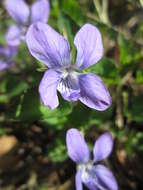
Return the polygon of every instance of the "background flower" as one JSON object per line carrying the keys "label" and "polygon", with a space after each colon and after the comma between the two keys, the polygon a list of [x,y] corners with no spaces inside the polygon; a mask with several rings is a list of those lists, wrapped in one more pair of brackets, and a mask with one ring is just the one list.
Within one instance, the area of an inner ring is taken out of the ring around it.
{"label": "background flower", "polygon": [[105,133],[99,137],[95,143],[93,150],[93,154],[94,156],[93,160],[90,160],[90,152],[86,143],[83,137],[77,129],[70,129],[67,131],[66,140],[67,148],[69,157],[77,164],[76,183],[76,190],[82,190],[82,183],[83,183],[91,190],[97,190],[95,189],[104,190],[117,190],[118,188],[117,183],[111,171],[104,166],[100,164],[100,161],[107,158],[110,154],[112,150],[113,146],[113,141],[111,136],[109,133]]}
{"label": "background flower", "polygon": [[17,47],[13,46],[9,46],[5,47],[1,45],[0,46],[0,70],[3,70],[9,68],[13,63],[13,59],[17,52]]}
{"label": "background flower", "polygon": [[9,14],[16,23],[15,25],[11,25],[8,30],[7,33],[6,37],[8,44],[15,46],[19,45],[20,41],[25,39],[25,35],[29,26],[33,23],[40,21],[41,22],[47,22],[49,14],[49,1],[47,0],[37,0],[30,6],[27,5],[25,1],[26,0],[6,0],[5,3],[6,8]]}

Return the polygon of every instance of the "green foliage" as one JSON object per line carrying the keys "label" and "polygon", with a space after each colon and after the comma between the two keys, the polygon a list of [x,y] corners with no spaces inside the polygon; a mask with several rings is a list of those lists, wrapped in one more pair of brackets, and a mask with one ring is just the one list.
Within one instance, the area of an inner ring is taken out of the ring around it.
{"label": "green foliage", "polygon": [[73,19],[74,22],[79,25],[83,24],[83,18],[81,9],[79,4],[77,0],[68,0],[68,2],[65,0],[60,0],[62,1],[61,3],[63,12]]}
{"label": "green foliage", "polygon": [[139,59],[143,56],[141,55],[143,54],[139,53],[139,49],[138,48],[134,48],[134,41],[130,41],[125,39],[124,37],[120,35],[118,39],[118,41],[120,48],[120,63],[123,64],[134,64],[139,61]]}
{"label": "green foliage", "polygon": [[130,103],[128,108],[126,109],[125,113],[129,119],[130,120],[136,121],[138,123],[142,124],[143,122],[143,102],[142,95],[138,95],[140,96],[135,96],[131,97]]}
{"label": "green foliage", "polygon": [[[72,112],[72,109],[68,102],[64,101],[64,103],[62,99],[60,99],[60,105],[57,109],[53,110],[51,110],[47,107],[43,106],[40,100],[39,94],[37,88],[32,88],[24,92],[23,94],[20,98],[16,105],[17,107],[13,109],[13,108],[8,111],[9,113],[9,117],[13,117],[12,116],[17,120],[21,121],[21,122],[25,121],[27,122],[31,122],[39,120],[46,122],[47,124],[54,125],[59,125],[59,126],[67,119],[64,117]],[[16,114],[12,111],[15,111],[16,109]],[[15,114],[15,118],[13,115],[10,114]]]}
{"label": "green foliage", "polygon": [[0,87],[1,91],[0,98],[0,102],[7,102],[12,98],[21,94],[21,92],[22,94],[24,90],[27,89],[28,86],[27,83],[21,80],[22,81],[17,80],[20,78],[18,76],[14,75],[8,74],[7,78],[1,82]]}
{"label": "green foliage", "polygon": [[86,71],[92,72],[104,78],[104,79],[107,83],[108,84],[118,84],[120,80],[119,77],[118,73],[118,69],[115,64],[114,60],[113,60],[105,57],[101,59],[98,63],[94,65]]}
{"label": "green foliage", "polygon": [[57,139],[55,143],[51,145],[48,146],[47,149],[49,157],[49,159],[53,162],[63,162],[66,158],[67,160],[67,152],[65,144],[65,142],[64,142],[59,139],[61,138]]}

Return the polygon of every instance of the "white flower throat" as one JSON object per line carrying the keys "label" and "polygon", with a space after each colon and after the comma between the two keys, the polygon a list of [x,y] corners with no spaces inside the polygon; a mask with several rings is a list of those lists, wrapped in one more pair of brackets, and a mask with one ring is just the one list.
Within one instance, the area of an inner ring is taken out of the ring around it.
{"label": "white flower throat", "polygon": [[94,161],[88,161],[90,162],[83,163],[78,165],[78,170],[81,170],[82,172],[81,176],[82,180],[84,183],[89,183],[87,182],[91,183],[92,180],[92,182],[95,186],[96,187],[97,187],[101,190],[109,190],[99,184],[98,181],[98,179],[95,173],[94,168],[96,164]]}
{"label": "white flower throat", "polygon": [[92,161],[88,161],[90,162],[83,163],[78,165],[78,170],[82,170],[82,179],[86,181],[88,178],[89,180],[89,174],[92,172],[94,164]]}
{"label": "white flower throat", "polygon": [[65,99],[69,99],[73,101],[74,101],[78,100],[80,91],[79,86],[79,82],[78,73],[74,67],[70,66],[66,67],[65,67],[58,69],[58,73],[59,71],[61,74],[61,82],[59,84],[57,89],[63,94],[64,94],[65,98]]}
{"label": "white flower throat", "polygon": [[64,81],[67,77],[71,77],[72,80],[73,78],[73,80],[77,78],[77,73],[74,69],[70,68],[66,69],[64,69],[62,73],[62,78]]}

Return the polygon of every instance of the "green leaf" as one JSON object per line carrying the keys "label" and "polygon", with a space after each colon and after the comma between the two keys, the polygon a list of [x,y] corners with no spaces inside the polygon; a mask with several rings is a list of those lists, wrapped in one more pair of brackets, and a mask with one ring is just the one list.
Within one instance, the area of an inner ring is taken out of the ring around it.
{"label": "green leaf", "polygon": [[89,108],[83,105],[82,103],[78,102],[77,105],[75,105],[72,112],[68,117],[68,126],[72,128],[73,127],[75,127],[80,128],[78,127],[83,126],[88,125],[90,117],[91,111],[93,111]]}
{"label": "green leaf", "polygon": [[32,88],[33,89],[29,89],[24,95],[22,99],[21,106],[21,110],[19,110],[19,114],[17,119],[24,121],[33,121],[42,120],[48,123],[48,124],[59,125],[64,122],[65,122],[65,116],[71,113],[72,110],[70,104],[59,97],[60,102],[58,108],[57,108],[53,110],[49,109],[47,106],[43,106],[40,100],[40,95],[39,97],[38,89]]}
{"label": "green leaf", "polygon": [[67,152],[64,140],[61,140],[59,137],[54,144],[53,142],[52,144],[48,146],[47,151],[48,151],[48,155],[49,159],[53,162],[62,162],[66,160],[67,158]]}
{"label": "green leaf", "polygon": [[94,72],[98,75],[102,76],[106,78],[112,78],[113,80],[116,79],[118,70],[117,69],[113,60],[105,57],[103,57],[98,63],[93,65],[92,67],[88,69],[88,71],[93,72]]}
{"label": "green leaf", "polygon": [[120,49],[120,60],[121,64],[132,64],[138,61],[142,56],[140,53],[140,52],[137,48],[133,48],[136,46],[133,41],[129,40],[127,40],[121,35],[120,34],[118,38],[118,42]]}
{"label": "green leaf", "polygon": [[69,16],[71,18],[72,18],[75,23],[77,23],[77,25],[81,26],[83,23],[83,18],[81,9],[79,4],[77,0],[67,0],[69,1],[65,0],[61,0],[62,2],[62,8],[63,12]]}
{"label": "green leaf", "polygon": [[0,102],[7,102],[12,98],[19,95],[20,94],[25,91],[28,87],[27,83],[22,80],[21,79],[20,81],[18,76],[9,75],[8,77],[7,75],[7,78],[1,82],[0,87],[1,91],[0,98]]}
{"label": "green leaf", "polygon": [[138,96],[136,96],[132,97],[128,108],[125,110],[125,114],[128,118],[129,119],[133,121],[135,121],[142,124],[143,120],[143,105],[142,107],[143,103],[143,97],[142,99],[143,95],[141,94]]}
{"label": "green leaf", "polygon": [[60,15],[60,17],[58,19],[58,28],[60,32],[60,33],[65,34],[68,39],[68,42],[69,40],[71,47],[73,44],[74,36],[73,35],[70,23],[70,21],[62,15]]}
{"label": "green leaf", "polygon": [[136,74],[136,79],[137,83],[138,83],[142,84],[143,82],[143,70],[138,70]]}

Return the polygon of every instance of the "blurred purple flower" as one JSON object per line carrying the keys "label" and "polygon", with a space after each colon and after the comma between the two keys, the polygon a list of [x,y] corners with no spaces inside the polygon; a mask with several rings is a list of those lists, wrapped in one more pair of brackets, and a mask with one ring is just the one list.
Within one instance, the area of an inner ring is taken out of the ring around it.
{"label": "blurred purple flower", "polygon": [[115,178],[110,170],[104,166],[99,163],[101,161],[109,156],[112,150],[113,146],[113,142],[112,137],[109,133],[105,133],[98,138],[94,146],[93,151],[94,159],[90,161],[90,152],[88,147],[83,137],[77,129],[69,129],[66,136],[66,141],[68,153],[69,157],[78,164],[77,170],[75,182],[76,182],[76,190],[82,190],[82,183],[88,188],[91,190],[117,190],[118,186]]}
{"label": "blurred purple flower", "polygon": [[57,89],[59,91],[65,100],[71,101],[75,101],[79,100],[86,105],[91,108],[102,111],[106,109],[110,106],[111,102],[110,95],[100,78],[94,74],[90,73],[86,74],[81,74],[82,70],[98,62],[101,58],[103,54],[103,45],[101,35],[98,29],[94,26],[90,24],[85,24],[79,31],[75,36],[74,43],[77,49],[77,56],[76,61],[74,65],[71,63],[69,42],[67,42],[65,38],[58,33],[50,26],[40,22],[30,26],[26,36],[26,40],[29,50],[34,57],[45,64],[50,70],[46,71],[41,82],[39,86],[39,91],[41,99],[44,105],[52,109],[56,108],[59,104],[57,93]]}
{"label": "blurred purple flower", "polygon": [[46,23],[48,19],[49,11],[49,1],[47,0],[37,0],[29,7],[25,2],[25,0],[6,0],[5,3],[6,8],[9,14],[17,24],[10,26],[7,32],[6,38],[9,45],[16,46],[20,44],[20,41],[25,39],[25,35],[29,26],[33,23],[38,22],[38,21]]}
{"label": "blurred purple flower", "polygon": [[12,66],[13,62],[13,59],[17,52],[17,47],[13,46],[9,46],[5,47],[1,45],[0,46],[0,71],[8,68],[11,66]]}

